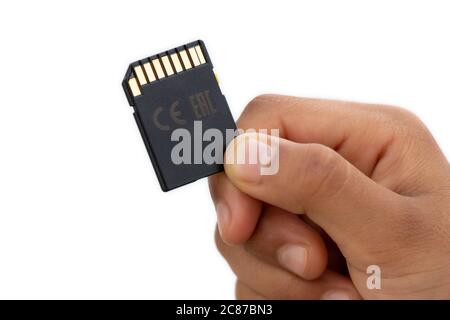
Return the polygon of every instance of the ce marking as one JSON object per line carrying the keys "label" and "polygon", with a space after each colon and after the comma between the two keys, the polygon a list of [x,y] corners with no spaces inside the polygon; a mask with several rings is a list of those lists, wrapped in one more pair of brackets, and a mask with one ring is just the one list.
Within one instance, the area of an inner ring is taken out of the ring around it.
{"label": "ce marking", "polygon": [[[183,125],[187,122],[181,116],[181,111],[177,110],[178,105],[179,107],[179,102],[178,100],[174,102],[173,102],[169,109],[169,115],[173,122],[179,125]],[[160,114],[164,111],[164,108],[160,107],[159,107],[154,110],[153,115],[153,122],[157,128],[164,131],[168,131],[171,127],[167,124],[162,124],[159,119],[160,118]]]}

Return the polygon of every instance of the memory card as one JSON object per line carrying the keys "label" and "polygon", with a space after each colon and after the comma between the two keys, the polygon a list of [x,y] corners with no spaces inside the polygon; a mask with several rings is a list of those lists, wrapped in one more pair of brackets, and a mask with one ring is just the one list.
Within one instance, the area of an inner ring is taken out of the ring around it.
{"label": "memory card", "polygon": [[168,191],[207,176],[223,171],[223,154],[226,146],[233,137],[229,132],[236,132],[236,126],[226,100],[220,89],[211,61],[203,41],[199,40],[145,58],[130,64],[122,84],[129,103],[134,109],[134,117],[154,168],[162,190]]}

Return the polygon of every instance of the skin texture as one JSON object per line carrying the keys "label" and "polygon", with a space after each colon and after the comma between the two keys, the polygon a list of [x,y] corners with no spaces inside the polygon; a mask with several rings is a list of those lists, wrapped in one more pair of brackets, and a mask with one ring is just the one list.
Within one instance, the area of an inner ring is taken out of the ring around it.
{"label": "skin texture", "polygon": [[[211,193],[218,216],[218,228],[215,238],[218,249],[237,276],[236,295],[239,299],[450,299],[450,165],[428,130],[417,117],[404,109],[387,106],[271,95],[262,95],[251,101],[238,121],[238,127],[245,129],[280,129],[279,150],[271,149],[279,155],[279,172],[274,175],[259,175],[259,164],[225,164],[225,172],[210,177],[209,181]],[[368,276],[366,268],[375,264],[381,268],[381,289],[369,290],[366,283]],[[259,138],[254,135],[244,134],[236,138],[227,148],[226,157],[236,152],[235,146]],[[269,145],[276,145],[269,136]]]}

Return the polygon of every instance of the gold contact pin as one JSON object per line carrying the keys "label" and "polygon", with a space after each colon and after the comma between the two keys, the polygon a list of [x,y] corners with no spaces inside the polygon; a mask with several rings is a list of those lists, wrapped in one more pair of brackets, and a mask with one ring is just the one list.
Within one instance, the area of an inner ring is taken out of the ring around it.
{"label": "gold contact pin", "polygon": [[189,69],[193,67],[192,66],[190,62],[188,55],[187,57],[187,52],[184,50],[183,49],[180,53],[181,58],[184,65],[185,69]]}
{"label": "gold contact pin", "polygon": [[155,59],[151,61],[155,69],[158,79],[161,79],[165,77],[165,75],[161,65],[159,59]]}
{"label": "gold contact pin", "polygon": [[216,80],[216,81],[218,84],[219,86],[220,84],[220,82],[218,76],[216,72],[214,72],[214,76]]}
{"label": "gold contact pin", "polygon": [[143,85],[147,83],[147,81],[142,68],[141,66],[136,66],[134,69],[136,75],[139,81],[140,85]]}
{"label": "gold contact pin", "polygon": [[131,78],[130,80],[129,78],[128,84],[132,93],[134,97],[141,95],[141,91],[140,89],[136,78]]}
{"label": "gold contact pin", "polygon": [[207,58],[200,42],[198,42],[189,46],[185,45],[183,50],[175,49],[156,55],[153,59],[147,58],[138,62],[133,64],[132,73],[128,79],[128,84],[130,92],[136,97],[142,94],[142,89],[144,85],[151,83],[164,78],[207,63]]}
{"label": "gold contact pin", "polygon": [[155,75],[151,66],[149,62],[148,62],[143,65],[143,66],[149,80],[151,82],[155,81],[156,79]]}
{"label": "gold contact pin", "polygon": [[169,60],[168,56],[163,56],[161,59],[163,63],[165,70],[168,76],[174,74],[172,67]]}
{"label": "gold contact pin", "polygon": [[189,53],[193,62],[194,66],[196,66],[200,65],[200,62],[195,49],[196,48],[193,47],[189,48]]}
{"label": "gold contact pin", "polygon": [[202,64],[206,63],[206,61],[202,51],[200,45],[198,45],[194,47],[200,62]]}
{"label": "gold contact pin", "polygon": [[177,54],[175,53],[170,56],[170,57],[174,65],[175,69],[176,72],[178,73],[182,71],[183,71],[183,69]]}

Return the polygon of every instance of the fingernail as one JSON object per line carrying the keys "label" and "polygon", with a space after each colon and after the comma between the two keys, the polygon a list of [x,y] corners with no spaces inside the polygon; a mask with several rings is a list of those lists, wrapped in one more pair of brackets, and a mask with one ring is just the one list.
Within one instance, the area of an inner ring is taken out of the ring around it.
{"label": "fingernail", "polygon": [[306,268],[307,262],[307,251],[304,246],[298,245],[285,245],[279,249],[277,254],[280,265],[281,265],[290,271],[296,274],[301,277],[303,276]]}
{"label": "fingernail", "polygon": [[237,136],[236,141],[235,150],[227,150],[228,154],[232,156],[226,158],[231,159],[229,163],[227,159],[227,164],[232,164],[231,174],[236,178],[243,182],[255,184],[261,180],[261,167],[270,165],[273,152],[270,145],[259,140],[255,137],[248,135]]}
{"label": "fingernail", "polygon": [[322,300],[351,300],[351,298],[347,292],[339,290],[332,290],[327,292],[322,296]]}
{"label": "fingernail", "polygon": [[220,235],[223,239],[223,232],[227,227],[229,223],[231,217],[229,208],[228,207],[225,203],[221,202],[220,202],[216,204],[216,206],[217,222]]}

